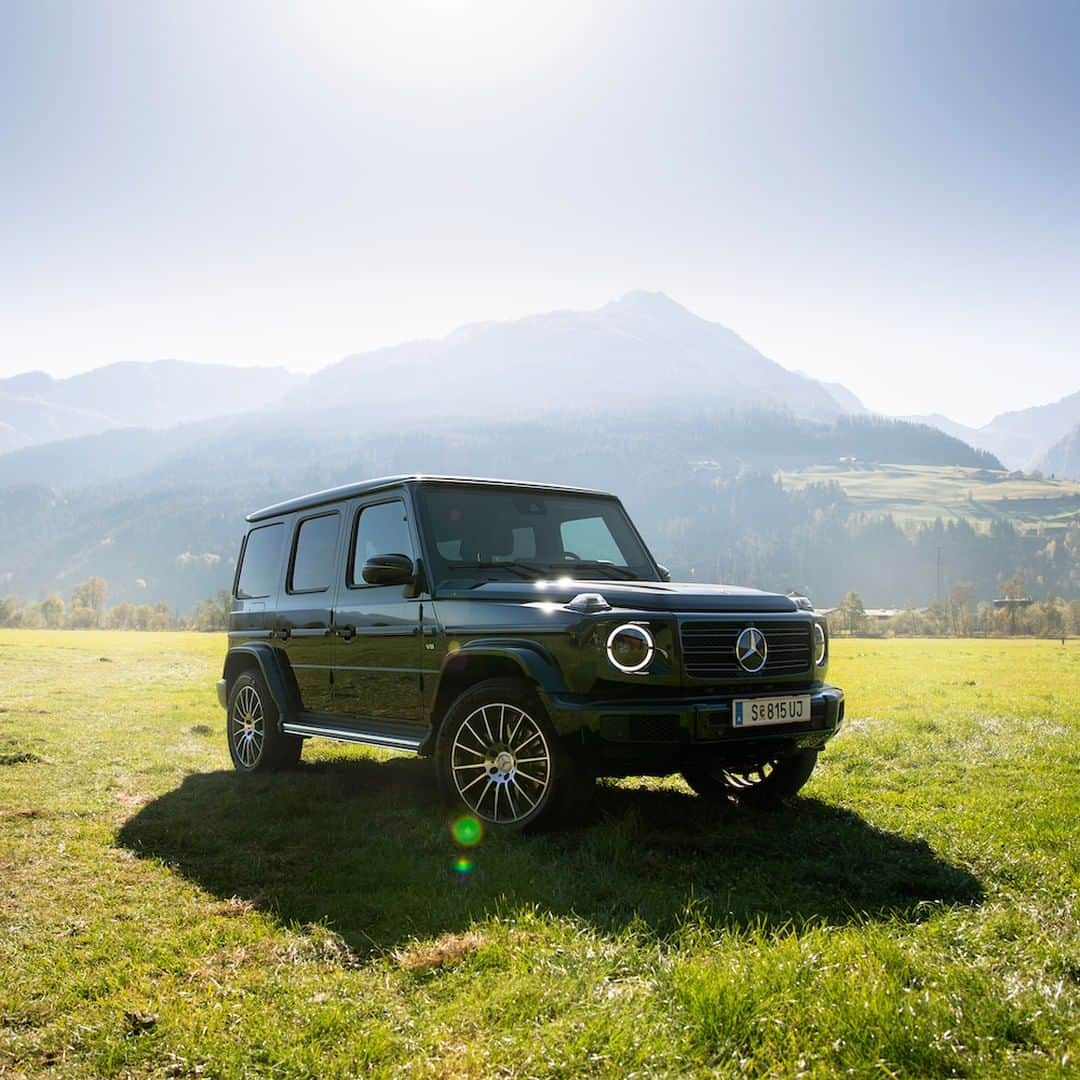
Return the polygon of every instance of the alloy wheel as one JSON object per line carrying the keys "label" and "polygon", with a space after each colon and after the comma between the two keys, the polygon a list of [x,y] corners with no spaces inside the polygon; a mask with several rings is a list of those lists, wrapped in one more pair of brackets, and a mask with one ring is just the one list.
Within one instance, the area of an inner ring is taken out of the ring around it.
{"label": "alloy wheel", "polygon": [[230,738],[237,758],[242,767],[250,769],[256,765],[261,755],[265,739],[265,726],[263,706],[260,696],[253,686],[247,685],[241,688],[235,700],[230,721]]}
{"label": "alloy wheel", "polygon": [[520,707],[507,703],[493,703],[479,707],[467,716],[458,729],[451,748],[450,763],[454,784],[461,799],[478,817],[497,825],[515,824],[528,817],[543,800],[551,781],[551,752],[543,731],[535,719]]}

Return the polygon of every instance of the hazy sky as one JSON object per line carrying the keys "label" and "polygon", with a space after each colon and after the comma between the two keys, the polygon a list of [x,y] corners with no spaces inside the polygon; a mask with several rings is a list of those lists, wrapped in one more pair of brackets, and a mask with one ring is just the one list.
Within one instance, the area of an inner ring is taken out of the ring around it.
{"label": "hazy sky", "polygon": [[62,375],[117,360],[164,358],[317,368],[349,352],[449,331],[461,323],[606,302],[631,288],[660,289],[703,316],[726,324],[785,366],[844,382],[874,408],[891,413],[942,411],[968,423],[1080,390],[1080,3],[908,3],[448,2],[124,2],[0,0],[0,374],[38,368]]}

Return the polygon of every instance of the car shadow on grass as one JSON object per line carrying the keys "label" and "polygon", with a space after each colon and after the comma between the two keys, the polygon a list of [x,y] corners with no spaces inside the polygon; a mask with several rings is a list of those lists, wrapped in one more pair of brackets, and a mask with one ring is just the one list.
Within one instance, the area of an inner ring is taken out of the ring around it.
{"label": "car shadow on grass", "polygon": [[676,930],[691,905],[697,917],[728,927],[848,922],[888,918],[918,921],[942,905],[976,904],[983,894],[974,876],[938,857],[925,842],[878,830],[856,814],[810,797],[768,814],[717,805],[671,788],[600,785],[594,819],[573,828],[532,835],[490,835],[468,851],[455,845],[429,762],[397,758],[380,762],[358,759],[317,762],[280,775],[249,777],[230,772],[196,774],[139,810],[120,830],[118,841],[141,857],[160,859],[219,898],[244,898],[291,924],[326,923],[359,952],[394,947],[409,939],[465,929],[473,919],[527,908],[578,918],[608,933],[633,924],[661,936]]}

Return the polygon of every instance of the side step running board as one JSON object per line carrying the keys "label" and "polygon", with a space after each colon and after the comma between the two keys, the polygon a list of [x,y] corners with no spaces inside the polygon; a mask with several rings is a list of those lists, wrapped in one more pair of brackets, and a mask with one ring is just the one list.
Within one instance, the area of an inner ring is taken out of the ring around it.
{"label": "side step running board", "polygon": [[339,741],[414,752],[418,751],[422,743],[423,739],[402,735],[334,728],[315,724],[292,722],[285,722],[280,726],[283,732],[288,734],[312,737],[322,737]]}

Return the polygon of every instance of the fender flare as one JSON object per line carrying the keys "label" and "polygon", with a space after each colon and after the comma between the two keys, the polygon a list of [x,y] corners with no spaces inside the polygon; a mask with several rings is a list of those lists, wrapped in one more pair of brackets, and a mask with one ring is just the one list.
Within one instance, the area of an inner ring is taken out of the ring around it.
{"label": "fender flare", "polygon": [[297,710],[298,695],[295,686],[295,680],[285,658],[272,646],[258,642],[247,642],[230,648],[226,656],[223,669],[223,677],[229,683],[240,670],[252,666],[251,659],[259,670],[277,707],[282,720],[290,718]]}
{"label": "fender flare", "polygon": [[454,663],[460,658],[494,658],[510,660],[517,666],[523,676],[545,693],[566,692],[567,688],[561,669],[551,653],[537,642],[527,639],[498,638],[494,639],[472,639],[445,657],[440,672],[440,680],[453,670]]}

